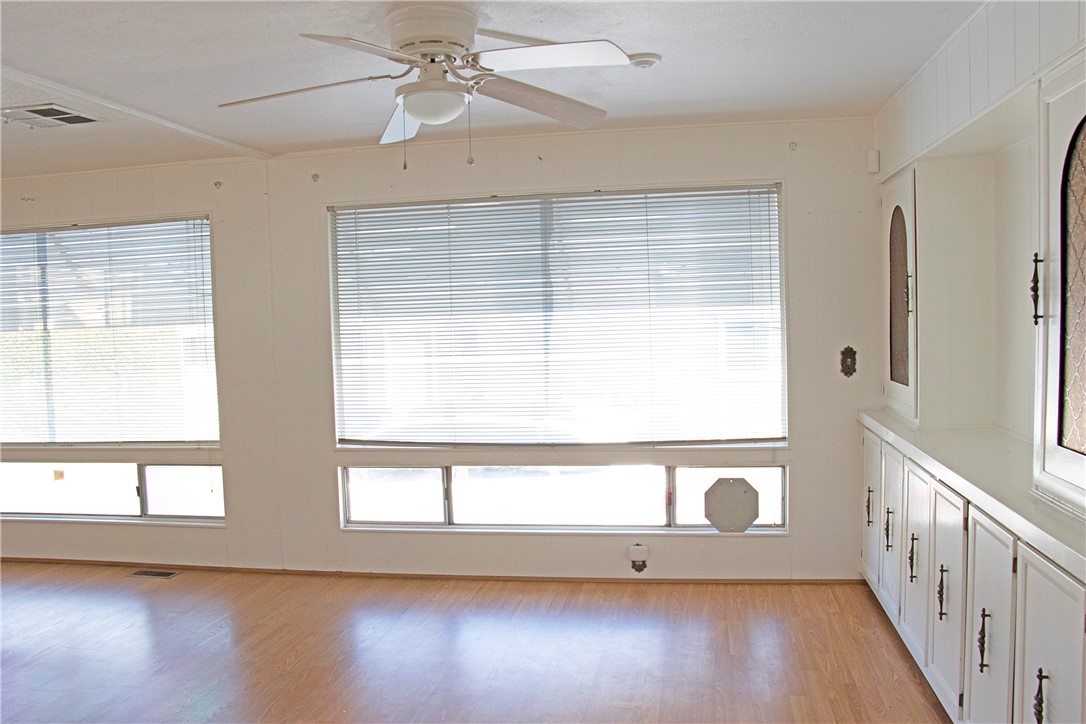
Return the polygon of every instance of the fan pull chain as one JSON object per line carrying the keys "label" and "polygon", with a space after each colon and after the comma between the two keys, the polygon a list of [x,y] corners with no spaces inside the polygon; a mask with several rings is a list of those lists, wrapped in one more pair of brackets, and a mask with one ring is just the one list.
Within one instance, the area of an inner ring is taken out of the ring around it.
{"label": "fan pull chain", "polygon": [[467,165],[471,167],[475,165],[475,160],[472,153],[472,133],[471,108],[470,101],[467,106],[468,124],[468,134],[469,152],[467,160]]}
{"label": "fan pull chain", "polygon": [[405,173],[408,169],[407,160],[407,148],[406,125],[406,111],[401,111],[402,132],[403,146],[403,170]]}

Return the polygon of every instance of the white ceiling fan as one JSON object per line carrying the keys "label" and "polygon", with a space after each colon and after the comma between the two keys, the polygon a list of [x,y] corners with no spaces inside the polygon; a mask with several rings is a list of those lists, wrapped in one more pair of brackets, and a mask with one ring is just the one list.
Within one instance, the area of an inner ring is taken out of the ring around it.
{"label": "white ceiling fan", "polygon": [[[302,37],[358,50],[407,66],[402,73],[365,77],[313,86],[220,104],[222,108],[366,81],[404,78],[417,70],[418,78],[396,88],[397,107],[389,121],[380,142],[393,143],[414,137],[422,124],[444,124],[458,117],[476,93],[540,114],[578,128],[588,128],[606,117],[603,109],[498,74],[507,71],[619,65],[649,68],[660,62],[660,56],[652,53],[627,54],[610,40],[555,43],[531,37],[478,28],[475,12],[452,5],[422,5],[399,8],[387,14],[386,23],[392,49],[348,37],[302,33]],[[476,34],[516,43],[520,46],[493,50],[473,51]]]}

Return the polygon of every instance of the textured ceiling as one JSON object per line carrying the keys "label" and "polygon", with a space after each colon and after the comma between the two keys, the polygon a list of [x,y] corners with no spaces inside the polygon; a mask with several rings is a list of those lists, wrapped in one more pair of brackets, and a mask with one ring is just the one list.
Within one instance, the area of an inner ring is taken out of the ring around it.
{"label": "textured ceiling", "polygon": [[[246,155],[264,157],[290,152],[376,144],[393,108],[396,80],[357,84],[225,109],[219,103],[316,84],[399,71],[400,65],[363,53],[298,37],[299,32],[349,36],[387,46],[384,17],[398,2],[0,2],[0,52],[3,106],[52,101],[108,121],[60,129],[30,129],[10,123],[2,127],[0,159],[5,177]],[[979,6],[977,2],[810,2],[458,2],[477,11],[481,26],[558,41],[609,38],[629,53],[656,52],[664,57],[657,67],[645,70],[628,67],[519,71],[509,76],[605,108],[609,113],[599,128],[755,120],[872,116]],[[472,103],[472,131],[478,136],[563,131],[561,124],[482,96]],[[419,141],[464,136],[467,120],[464,116],[444,127],[423,127]],[[503,47],[509,43],[479,38],[477,48]]]}

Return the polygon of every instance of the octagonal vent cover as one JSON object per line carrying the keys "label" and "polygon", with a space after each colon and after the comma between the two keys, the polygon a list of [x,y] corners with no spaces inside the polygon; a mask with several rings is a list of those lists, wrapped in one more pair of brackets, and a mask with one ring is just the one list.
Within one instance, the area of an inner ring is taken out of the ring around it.
{"label": "octagonal vent cover", "polygon": [[743,532],[750,528],[758,516],[759,500],[758,492],[745,478],[719,478],[706,491],[704,497],[705,518],[720,532]]}

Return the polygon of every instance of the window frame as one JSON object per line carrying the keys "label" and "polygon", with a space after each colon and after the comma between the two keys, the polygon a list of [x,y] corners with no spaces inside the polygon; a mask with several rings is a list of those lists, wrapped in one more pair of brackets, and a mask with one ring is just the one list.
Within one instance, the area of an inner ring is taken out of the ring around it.
{"label": "window frame", "polygon": [[[0,466],[1,472],[3,463],[32,463],[62,466],[68,464],[117,464],[134,465],[136,469],[135,482],[136,493],[140,513],[131,515],[113,514],[36,512],[0,512],[0,520],[41,520],[66,521],[188,523],[218,527],[225,524],[225,490],[226,486],[225,467],[220,460],[214,462],[210,460],[179,462],[175,458],[161,459],[147,458],[137,461],[128,456],[101,456],[89,460],[85,455],[62,459],[54,454],[48,457],[34,455],[32,460],[20,455],[18,460],[6,455]],[[148,497],[146,475],[146,467],[219,467],[223,478],[224,516],[178,515],[153,514],[148,512]],[[51,454],[59,451],[55,449],[48,449]]]}
{"label": "window frame", "polygon": [[1041,229],[1039,254],[1043,288],[1039,302],[1040,323],[1037,327],[1037,357],[1033,493],[1086,521],[1086,457],[1059,445],[1059,430],[1062,333],[1062,304],[1063,190],[1067,160],[1076,129],[1082,122],[1083,99],[1086,94],[1086,82],[1077,71],[1072,70],[1058,76],[1043,86],[1041,100],[1042,166],[1043,170]]}
{"label": "window frame", "polygon": [[[539,524],[469,524],[456,522],[453,488],[453,467],[473,467],[489,464],[477,462],[460,464],[430,465],[420,464],[404,465],[369,463],[343,463],[337,467],[340,499],[340,526],[342,530],[384,531],[469,531],[570,533],[631,531],[665,533],[690,533],[715,535],[730,535],[781,536],[790,534],[789,497],[790,464],[783,462],[734,462],[699,464],[665,463],[642,463],[661,468],[665,479],[664,497],[665,521],[662,525],[583,525]],[[722,467],[747,468],[776,468],[781,470],[781,525],[755,525],[743,532],[722,533],[708,524],[680,524],[675,521],[675,506],[677,499],[675,488],[675,472],[677,468],[692,469],[713,469]],[[348,477],[350,468],[386,469],[391,468],[441,470],[445,518],[444,522],[411,522],[369,521],[362,519],[351,519]],[[536,462],[531,464],[521,463],[504,463],[510,466],[524,468],[547,467],[608,467],[620,463],[560,463]]]}
{"label": "window frame", "polygon": [[[219,339],[216,320],[218,313],[215,259],[215,219],[210,211],[195,210],[189,213],[148,217],[131,217],[80,222],[0,228],[0,234],[35,234],[77,229],[98,229],[114,227],[164,224],[189,221],[207,221],[211,305],[210,314],[216,359],[216,413],[220,438],[212,440],[56,442],[19,442],[3,443],[3,462],[56,464],[117,463],[136,465],[141,511],[140,515],[105,515],[82,513],[0,513],[0,520],[21,520],[75,522],[95,522],[182,525],[218,527],[225,525],[226,474],[221,443],[221,379],[218,373],[218,351]],[[147,498],[143,471],[146,466],[217,466],[223,469],[224,517],[145,515]]]}
{"label": "window frame", "polygon": [[530,200],[539,201],[625,195],[694,193],[776,187],[777,253],[780,321],[781,387],[784,436],[779,438],[741,438],[721,440],[694,440],[566,443],[482,442],[422,442],[354,439],[342,437],[339,428],[339,407],[340,383],[338,369],[333,369],[333,389],[336,423],[336,449],[341,451],[376,450],[469,450],[473,451],[588,450],[613,451],[734,449],[743,447],[788,449],[791,417],[789,386],[789,314],[787,280],[787,195],[783,179],[731,181],[717,185],[667,186],[648,188],[621,188],[503,195],[425,198],[393,203],[327,205],[329,244],[330,303],[333,344],[333,367],[338,368],[337,350],[340,319],[337,291],[335,216],[336,211],[402,208],[440,204],[463,204]]}

